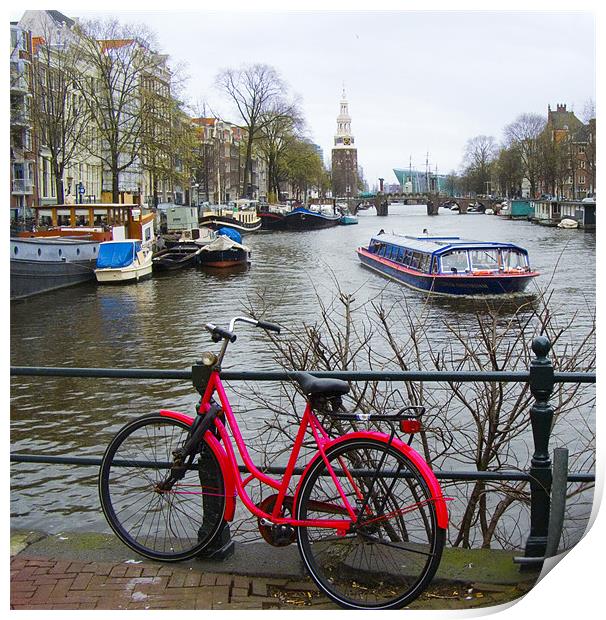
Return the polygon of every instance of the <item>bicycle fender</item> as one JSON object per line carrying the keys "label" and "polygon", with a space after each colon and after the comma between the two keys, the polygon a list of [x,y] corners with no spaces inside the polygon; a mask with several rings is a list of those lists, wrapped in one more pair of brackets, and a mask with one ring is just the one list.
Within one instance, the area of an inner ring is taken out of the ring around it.
{"label": "bicycle fender", "polygon": [[[417,451],[396,437],[394,437],[391,443],[394,447],[400,450],[410,459],[420,472],[428,487],[435,502],[437,522],[439,528],[446,529],[448,526],[448,512],[445,500],[440,486],[435,475],[427,463]],[[323,447],[327,450],[347,440],[354,439],[375,439],[387,445],[389,437],[383,433],[372,431],[358,431],[347,434],[325,443]],[[293,504],[294,506],[298,506],[298,498],[301,484],[311,467],[315,464],[317,460],[322,458],[320,453],[318,452],[307,465],[303,473],[297,486]]]}
{"label": "bicycle fender", "polygon": [[[236,495],[234,475],[231,469],[227,455],[222,445],[212,432],[206,431],[205,438],[219,464],[224,481],[226,502],[224,517],[224,521],[233,521],[235,510],[235,499]],[[191,416],[178,412],[167,410],[161,410],[159,415],[180,421],[190,426],[194,423]]]}

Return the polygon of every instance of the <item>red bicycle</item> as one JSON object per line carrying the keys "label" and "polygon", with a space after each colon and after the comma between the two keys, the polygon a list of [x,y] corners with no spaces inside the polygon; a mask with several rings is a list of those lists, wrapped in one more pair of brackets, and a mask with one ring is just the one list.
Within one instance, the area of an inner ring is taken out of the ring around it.
{"label": "red bicycle", "polygon": [[[236,341],[235,325],[238,321],[279,333],[279,326],[245,317],[235,317],[226,330],[209,323],[206,327],[215,342],[223,341],[219,355],[204,352],[201,362],[193,367],[193,381],[201,397],[195,418],[169,409],[131,421],[118,432],[104,453],[99,479],[101,505],[111,528],[125,544],[141,555],[156,560],[175,561],[194,557],[211,544],[226,522],[233,520],[237,496],[258,520],[260,532],[268,543],[281,547],[297,540],[303,561],[318,587],[340,606],[358,609],[396,609],[413,601],[430,582],[440,562],[448,520],[447,505],[431,468],[409,444],[424,408],[408,407],[393,414],[355,414],[344,411],[340,398],[350,390],[347,381],[317,378],[302,371],[292,375],[308,399],[282,479],[268,476],[253,464],[221,381],[221,365],[229,343]],[[323,416],[344,420],[381,420],[390,424],[390,434],[371,430],[353,432],[331,438],[318,418]],[[294,474],[305,433],[311,433],[317,448],[299,476]],[[274,492],[255,505],[245,487],[255,479]],[[240,474],[235,447],[249,473],[245,478]],[[396,436],[396,426],[411,436],[407,444]]]}

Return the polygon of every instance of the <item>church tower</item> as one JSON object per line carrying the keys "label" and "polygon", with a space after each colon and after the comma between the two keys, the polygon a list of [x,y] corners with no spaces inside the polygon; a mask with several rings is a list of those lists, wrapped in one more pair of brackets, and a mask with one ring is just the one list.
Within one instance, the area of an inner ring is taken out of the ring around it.
{"label": "church tower", "polygon": [[351,129],[351,119],[348,109],[348,102],[345,93],[344,88],[340,104],[340,112],[337,118],[337,131],[334,137],[334,146],[332,150],[332,185],[333,197],[349,197],[356,196],[358,192],[357,186],[358,176],[357,151]]}

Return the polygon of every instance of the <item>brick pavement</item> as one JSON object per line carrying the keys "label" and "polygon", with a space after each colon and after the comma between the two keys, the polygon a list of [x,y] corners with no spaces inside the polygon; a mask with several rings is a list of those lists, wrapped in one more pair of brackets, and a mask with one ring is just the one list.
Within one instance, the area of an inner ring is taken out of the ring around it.
{"label": "brick pavement", "polygon": [[[193,567],[153,563],[145,561],[97,562],[16,555],[11,560],[11,609],[62,609],[116,609],[222,609],[226,610],[303,609],[336,609],[322,594],[310,580],[250,576],[198,571]],[[495,605],[516,599],[528,589],[517,586],[499,586],[487,584],[443,584],[434,584],[409,607],[420,609],[460,609]]]}
{"label": "brick pavement", "polygon": [[184,569],[174,565],[163,565],[148,563],[106,563],[16,556],[11,559],[11,609],[238,609],[309,608],[333,608],[326,598],[322,597],[313,583],[276,578],[263,578],[215,573],[201,573],[192,568]]}

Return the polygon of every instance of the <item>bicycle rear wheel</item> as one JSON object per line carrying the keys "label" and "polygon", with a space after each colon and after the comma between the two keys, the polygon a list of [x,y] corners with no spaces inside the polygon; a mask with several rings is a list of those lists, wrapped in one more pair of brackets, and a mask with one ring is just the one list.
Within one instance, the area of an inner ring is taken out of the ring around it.
{"label": "bicycle rear wheel", "polygon": [[[298,528],[298,540],[301,554],[312,578],[331,599],[343,607],[358,609],[397,609],[409,603],[421,594],[432,578],[439,564],[445,539],[445,530],[438,527],[435,504],[428,486],[418,469],[403,452],[376,439],[357,438],[342,442],[327,451],[327,457],[349,502],[357,514],[357,521],[345,535],[341,536],[332,529],[306,526]],[[345,505],[323,460],[319,458],[302,481],[296,512],[296,519],[333,519],[348,518]]]}
{"label": "bicycle rear wheel", "polygon": [[99,478],[99,490],[102,509],[112,529],[125,544],[141,555],[156,560],[175,561],[193,557],[210,543],[222,524],[225,507],[224,483],[220,467],[212,451],[204,440],[183,478],[174,484],[170,490],[159,490],[158,484],[167,478],[173,459],[173,451],[181,446],[187,438],[190,427],[183,422],[155,414],[132,421],[121,429],[109,445],[102,460]]}

